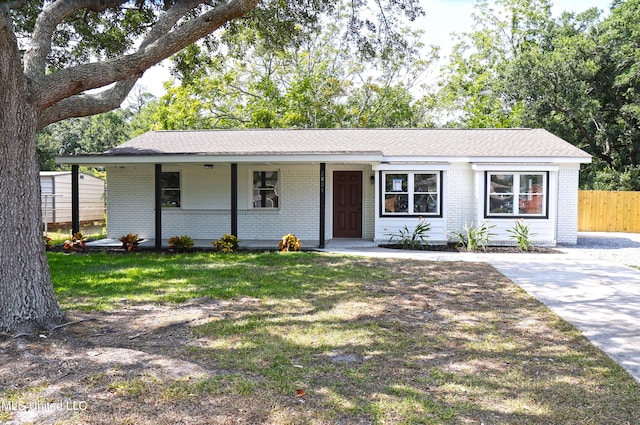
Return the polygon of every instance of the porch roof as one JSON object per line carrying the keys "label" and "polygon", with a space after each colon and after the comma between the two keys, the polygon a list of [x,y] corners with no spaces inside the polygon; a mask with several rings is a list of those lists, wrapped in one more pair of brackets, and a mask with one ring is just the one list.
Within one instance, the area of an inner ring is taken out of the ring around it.
{"label": "porch roof", "polygon": [[71,157],[59,157],[57,161],[68,164],[131,162],[199,162],[203,161],[218,162],[226,161],[243,162],[262,160],[283,161],[336,161],[379,162],[437,160],[444,161],[464,160],[469,161],[505,160],[590,162],[590,155],[544,129],[249,129],[237,130],[153,131],[141,135],[104,153]]}

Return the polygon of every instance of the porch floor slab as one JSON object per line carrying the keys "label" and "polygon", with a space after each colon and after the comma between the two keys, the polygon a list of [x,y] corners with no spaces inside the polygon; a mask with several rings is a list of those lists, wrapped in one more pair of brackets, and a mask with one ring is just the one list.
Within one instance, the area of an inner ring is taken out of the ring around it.
{"label": "porch floor slab", "polygon": [[[325,250],[334,249],[338,250],[342,249],[359,248],[373,248],[377,247],[377,243],[368,240],[356,239],[332,239],[325,242]],[[247,249],[276,249],[278,245],[278,240],[248,240],[240,239],[239,244],[240,248]],[[86,246],[98,248],[119,248],[122,244],[118,239],[112,238],[106,238],[88,242]],[[212,248],[213,239],[194,239],[194,247],[199,248]],[[318,247],[318,240],[312,240],[306,241],[302,239],[302,247],[308,249],[314,249]],[[139,246],[143,248],[151,248],[155,247],[155,239],[144,239],[139,242]],[[165,239],[162,244],[164,248],[168,247],[168,243]]]}

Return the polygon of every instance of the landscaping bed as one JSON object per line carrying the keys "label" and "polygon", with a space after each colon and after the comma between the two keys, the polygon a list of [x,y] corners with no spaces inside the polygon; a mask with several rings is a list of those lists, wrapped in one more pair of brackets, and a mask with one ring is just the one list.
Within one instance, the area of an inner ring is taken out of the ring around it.
{"label": "landscaping bed", "polygon": [[[462,246],[459,246],[455,243],[449,243],[447,244],[433,244],[425,245],[415,250],[445,252],[465,252],[488,253],[527,253],[544,254],[548,253],[557,254],[562,252],[550,247],[532,246],[528,251],[524,251],[516,246],[493,246],[491,245],[484,248],[469,250]],[[406,247],[400,244],[379,244],[380,247],[392,249],[407,249]]]}

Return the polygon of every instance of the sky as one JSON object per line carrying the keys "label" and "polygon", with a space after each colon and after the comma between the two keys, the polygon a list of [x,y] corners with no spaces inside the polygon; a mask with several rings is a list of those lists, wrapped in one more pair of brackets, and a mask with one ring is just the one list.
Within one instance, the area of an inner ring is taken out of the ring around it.
{"label": "sky", "polygon": [[[441,47],[441,56],[446,58],[449,54],[453,45],[452,33],[459,33],[471,31],[475,0],[421,0],[421,4],[427,15],[416,22],[416,27],[425,31],[423,40],[426,45],[437,45]],[[552,11],[555,16],[559,16],[563,11],[580,12],[592,7],[596,7],[605,12],[609,11],[612,0],[553,0],[553,6]],[[169,71],[165,65],[159,65],[152,68],[145,73],[139,84],[143,85],[145,89],[157,96],[161,96],[164,92],[162,83],[169,79]]]}

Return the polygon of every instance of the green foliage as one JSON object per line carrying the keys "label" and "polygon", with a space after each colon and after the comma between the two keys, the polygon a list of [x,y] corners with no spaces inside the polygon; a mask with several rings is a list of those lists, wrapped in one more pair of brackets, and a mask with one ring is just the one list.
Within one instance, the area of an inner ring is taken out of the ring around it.
{"label": "green foliage", "polygon": [[593,185],[592,189],[597,190],[603,190],[614,191],[618,190],[623,191],[640,191],[640,165],[636,166],[625,166],[621,172],[610,167],[597,171],[593,178]]}
{"label": "green foliage", "polygon": [[510,238],[515,240],[517,245],[521,251],[526,252],[530,251],[532,247],[531,241],[530,239],[532,235],[529,230],[529,224],[524,225],[524,220],[522,218],[516,221],[513,229],[507,229],[507,232],[511,234]]}
{"label": "green foliage", "polygon": [[301,246],[301,242],[295,235],[291,234],[287,234],[281,238],[278,244],[278,249],[282,252],[286,252],[299,251]]}
{"label": "green foliage", "polygon": [[239,32],[233,38],[233,46],[225,56],[214,50],[205,55],[202,47],[192,48],[175,58],[176,72],[180,75],[181,85],[168,85],[166,95],[146,108],[144,124],[150,129],[257,128],[412,127],[420,123],[423,110],[413,97],[412,92],[436,55],[436,51],[430,51],[424,59],[417,52],[424,47],[419,42],[420,33],[403,28],[395,49],[377,57],[363,60],[345,40],[345,33],[349,31],[347,17],[341,16],[321,30],[308,31],[305,38],[296,45],[278,50],[258,33],[249,28]]}
{"label": "green foliage", "polygon": [[49,126],[42,130],[37,137],[36,144],[41,170],[51,170],[55,168],[54,155],[72,155],[90,153],[101,153],[129,139],[131,135],[129,122],[131,117],[131,111],[120,109],[91,117],[69,119]]}
{"label": "green foliage", "polygon": [[603,17],[595,7],[580,13],[565,13],[555,19],[551,13],[551,2],[547,0],[497,0],[494,5],[488,2],[477,2],[474,31],[464,34],[455,48],[439,84],[442,88],[425,101],[438,112],[441,125],[468,127],[533,127],[544,128],[593,155],[594,163],[585,165],[581,178],[581,188],[629,189],[640,186],[632,170],[640,165],[640,65],[640,47],[636,41],[640,35],[640,0],[614,1],[609,16]]}
{"label": "green foliage", "polygon": [[413,230],[410,230],[406,224],[398,233],[390,235],[389,243],[397,243],[402,246],[403,249],[411,249],[418,250],[426,248],[429,245],[427,240],[430,229],[430,223],[423,219],[421,217]]}
{"label": "green foliage", "polygon": [[485,250],[494,234],[489,231],[496,226],[488,226],[484,223],[474,226],[472,222],[469,226],[465,221],[465,223],[462,230],[456,232],[457,243],[456,244],[457,247],[463,247],[468,251],[475,251],[480,249]]}
{"label": "green foliage", "polygon": [[120,242],[122,243],[121,248],[129,252],[137,250],[139,243],[139,239],[138,234],[134,234],[130,233],[126,235],[124,235],[119,238]]}
{"label": "green foliage", "polygon": [[65,252],[83,252],[86,246],[86,243],[84,239],[84,235],[80,232],[77,232],[72,235],[71,239],[65,241],[63,245]]}
{"label": "green foliage", "polygon": [[216,241],[212,242],[212,245],[216,248],[221,252],[226,253],[230,253],[237,252],[239,244],[239,239],[234,235],[226,234]]}
{"label": "green foliage", "polygon": [[174,250],[178,252],[182,252],[187,251],[193,248],[195,243],[193,239],[187,235],[183,235],[181,236],[173,236],[168,240],[169,248],[170,250]]}

